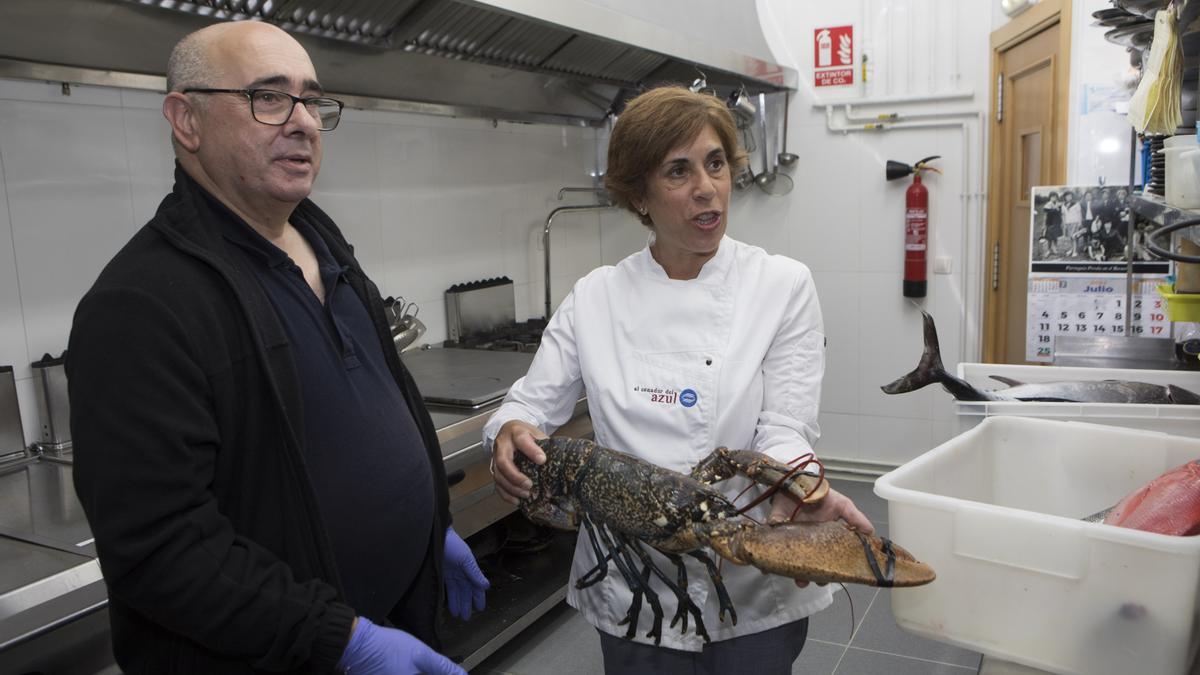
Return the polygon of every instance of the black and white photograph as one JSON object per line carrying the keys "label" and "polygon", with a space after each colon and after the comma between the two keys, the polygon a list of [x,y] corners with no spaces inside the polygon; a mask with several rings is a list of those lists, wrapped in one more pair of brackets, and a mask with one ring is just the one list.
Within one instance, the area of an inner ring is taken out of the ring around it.
{"label": "black and white photograph", "polygon": [[1127,186],[1040,186],[1032,188],[1031,201],[1030,245],[1032,273],[1124,274],[1131,255],[1136,274],[1167,274],[1169,264],[1153,255],[1145,246],[1147,234],[1158,226],[1153,222],[1138,219],[1132,237],[1128,233],[1129,201],[1130,194]]}

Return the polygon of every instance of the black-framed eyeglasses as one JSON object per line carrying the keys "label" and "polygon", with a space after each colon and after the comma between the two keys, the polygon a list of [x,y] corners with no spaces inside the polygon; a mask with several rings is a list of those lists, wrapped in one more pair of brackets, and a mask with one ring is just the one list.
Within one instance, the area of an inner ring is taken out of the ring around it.
{"label": "black-framed eyeglasses", "polygon": [[252,117],[257,121],[266,125],[283,126],[293,113],[296,103],[300,103],[318,124],[321,131],[331,131],[337,127],[344,104],[339,100],[327,97],[298,97],[282,91],[266,89],[186,88],[181,93],[214,94],[221,93],[243,95],[249,100]]}

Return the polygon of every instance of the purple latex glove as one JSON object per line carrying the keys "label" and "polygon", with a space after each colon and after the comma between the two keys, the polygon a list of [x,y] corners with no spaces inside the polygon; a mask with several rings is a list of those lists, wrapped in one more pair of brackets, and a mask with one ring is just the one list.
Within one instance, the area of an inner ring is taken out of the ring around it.
{"label": "purple latex glove", "polygon": [[416,673],[432,675],[466,675],[466,671],[407,632],[375,625],[369,619],[359,616],[349,642],[337,666],[338,672],[350,675],[412,675]]}
{"label": "purple latex glove", "polygon": [[485,592],[491,585],[481,571],[473,554],[468,545],[452,528],[448,528],[445,536],[444,572],[449,610],[453,616],[462,620],[470,619],[473,603],[475,611],[482,611],[485,606]]}

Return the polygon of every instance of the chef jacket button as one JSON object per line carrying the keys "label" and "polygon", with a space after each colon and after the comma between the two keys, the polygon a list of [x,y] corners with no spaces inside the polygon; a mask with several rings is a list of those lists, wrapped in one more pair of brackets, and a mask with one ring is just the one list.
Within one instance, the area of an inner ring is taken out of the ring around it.
{"label": "chef jacket button", "polygon": [[705,365],[710,366],[712,365],[713,361],[712,357],[707,357],[705,360]]}

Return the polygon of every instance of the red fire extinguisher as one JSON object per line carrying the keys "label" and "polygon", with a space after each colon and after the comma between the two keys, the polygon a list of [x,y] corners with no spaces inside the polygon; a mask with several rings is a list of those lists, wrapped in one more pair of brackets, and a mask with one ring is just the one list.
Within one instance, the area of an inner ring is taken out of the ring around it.
{"label": "red fire extinguisher", "polygon": [[926,170],[941,173],[939,169],[928,164],[941,156],[930,156],[910,165],[891,160],[887,160],[886,173],[887,180],[894,180],[912,174],[913,181],[906,191],[905,222],[905,247],[903,293],[904,297],[925,297],[927,289],[926,271],[927,267],[928,221],[928,191],[921,181],[921,172]]}

